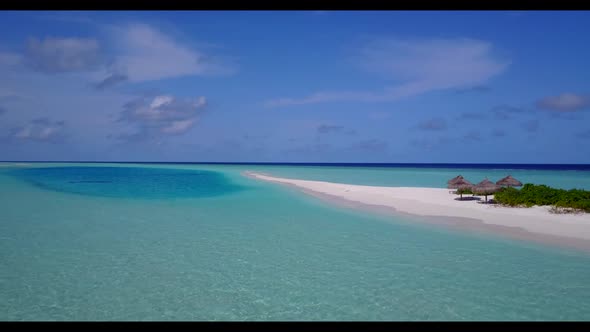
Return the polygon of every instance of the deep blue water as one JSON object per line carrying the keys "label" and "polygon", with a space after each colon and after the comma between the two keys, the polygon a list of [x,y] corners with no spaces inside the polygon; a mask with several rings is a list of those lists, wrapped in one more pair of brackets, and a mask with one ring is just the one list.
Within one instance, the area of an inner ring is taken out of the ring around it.
{"label": "deep blue water", "polygon": [[229,182],[221,173],[204,170],[191,170],[156,168],[126,167],[54,167],[17,169],[11,172],[16,176],[40,188],[61,192],[94,196],[152,199],[156,198],[184,198],[211,197],[230,193],[240,190],[241,188]]}

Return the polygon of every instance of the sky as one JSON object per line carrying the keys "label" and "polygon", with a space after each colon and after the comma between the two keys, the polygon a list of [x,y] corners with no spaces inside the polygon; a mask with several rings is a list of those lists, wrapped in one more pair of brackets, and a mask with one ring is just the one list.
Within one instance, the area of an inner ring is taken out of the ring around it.
{"label": "sky", "polygon": [[15,161],[303,162],[413,163],[590,163],[590,11],[217,11],[1,11],[0,16],[0,138],[0,160]]}

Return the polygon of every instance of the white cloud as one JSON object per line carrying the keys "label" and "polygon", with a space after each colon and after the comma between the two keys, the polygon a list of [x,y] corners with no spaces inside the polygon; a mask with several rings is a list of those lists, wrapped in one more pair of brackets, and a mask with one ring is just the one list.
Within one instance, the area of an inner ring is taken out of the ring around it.
{"label": "white cloud", "polygon": [[377,40],[362,48],[358,57],[358,61],[362,68],[370,72],[376,73],[398,82],[396,85],[386,87],[381,91],[335,91],[319,92],[303,98],[281,98],[269,101],[265,104],[270,107],[306,104],[335,101],[357,101],[368,102],[389,101],[433,91],[455,88],[465,88],[478,86],[504,71],[509,64],[509,61],[499,60],[492,55],[492,45],[487,42],[470,39],[435,39],[431,40],[406,41],[396,40]]}
{"label": "white cloud", "polygon": [[169,95],[161,95],[151,98],[140,98],[126,104],[118,121],[126,122],[137,126],[137,132],[130,135],[123,135],[122,138],[134,140],[141,140],[158,139],[168,135],[179,135],[185,133],[193,127],[206,105],[206,99],[202,97],[190,99],[182,99]]}
{"label": "white cloud", "polygon": [[55,141],[58,139],[63,137],[63,132],[65,125],[65,121],[52,121],[46,118],[39,118],[31,121],[23,126],[13,129],[11,136],[16,139],[23,140],[47,142]]}
{"label": "white cloud", "polygon": [[49,73],[95,71],[99,69],[105,64],[105,60],[101,55],[100,45],[97,39],[83,38],[45,38],[43,41],[36,38],[31,38],[27,44],[26,63],[34,69],[43,72]]}
{"label": "white cloud", "polygon": [[195,121],[194,119],[187,119],[185,120],[173,121],[167,126],[162,128],[162,132],[168,134],[178,134],[183,133],[189,129],[191,128]]}
{"label": "white cloud", "polygon": [[150,109],[156,109],[163,105],[165,105],[170,103],[175,99],[171,96],[167,95],[163,95],[163,96],[156,96],[150,105]]}
{"label": "white cloud", "polygon": [[537,107],[548,110],[559,112],[573,112],[581,110],[590,107],[590,97],[576,94],[572,93],[565,93],[555,96],[550,96],[542,99],[537,102]]}
{"label": "white cloud", "polygon": [[8,52],[0,52],[0,66],[11,66],[16,65],[20,63],[22,58],[19,54]]}
{"label": "white cloud", "polygon": [[216,61],[217,59],[176,41],[171,37],[146,24],[133,24],[122,27],[111,27],[118,50],[112,70],[126,75],[131,82],[139,82],[194,75],[221,74],[232,72],[230,68]]}
{"label": "white cloud", "polygon": [[0,52],[0,65],[14,65],[22,63],[36,71],[50,74],[61,73],[85,73],[96,88],[102,90],[124,82],[141,82],[197,75],[221,75],[233,73],[236,69],[224,58],[207,54],[175,39],[154,27],[144,24],[130,24],[121,26],[105,25],[98,26],[107,32],[104,38],[48,37],[42,39],[32,38],[28,39],[26,52],[22,55],[12,53]]}
{"label": "white cloud", "polygon": [[98,90],[103,90],[123,82],[127,81],[128,78],[127,75],[116,73],[111,73],[111,74],[98,83],[94,84],[95,88],[100,89]]}

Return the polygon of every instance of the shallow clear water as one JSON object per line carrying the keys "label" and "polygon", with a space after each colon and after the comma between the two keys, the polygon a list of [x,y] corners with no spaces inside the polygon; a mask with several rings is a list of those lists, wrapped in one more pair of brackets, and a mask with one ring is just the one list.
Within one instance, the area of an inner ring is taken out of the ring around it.
{"label": "shallow clear water", "polygon": [[335,182],[365,185],[389,186],[424,187],[435,187],[446,188],[448,180],[458,175],[462,175],[472,183],[477,183],[487,178],[495,182],[508,175],[512,175],[523,183],[545,184],[556,188],[571,189],[576,188],[590,190],[590,171],[568,170],[559,171],[545,170],[499,169],[462,169],[440,168],[405,168],[399,167],[393,168],[377,167],[319,167],[307,166],[303,167],[287,166],[248,166],[247,169],[258,169],[277,176],[311,180]]}
{"label": "shallow clear water", "polygon": [[[52,171],[46,170],[29,171],[28,177],[5,166],[0,172],[0,320],[588,320],[590,316],[590,254],[482,235],[468,234],[409,221],[399,217],[385,217],[335,207],[289,188],[244,177],[239,173],[245,170],[258,170],[276,175],[365,184],[382,179],[381,185],[404,183],[433,187],[440,178],[445,182],[458,172],[432,169],[391,171],[365,169],[329,170],[271,166],[153,165],[81,165],[47,164],[42,167],[139,167],[143,170],[92,170],[86,175],[82,169]],[[129,186],[125,194],[107,182],[128,171],[141,172],[146,186],[157,184],[168,191],[166,195],[141,197],[142,186]],[[560,183],[588,184],[588,174],[541,171],[528,176]],[[183,187],[174,180],[178,170],[215,172],[209,180]],[[207,183],[217,187],[216,196],[199,194]],[[468,174],[492,177],[493,171],[478,170]],[[524,182],[527,174],[512,175]],[[150,176],[164,173],[169,177]]]}

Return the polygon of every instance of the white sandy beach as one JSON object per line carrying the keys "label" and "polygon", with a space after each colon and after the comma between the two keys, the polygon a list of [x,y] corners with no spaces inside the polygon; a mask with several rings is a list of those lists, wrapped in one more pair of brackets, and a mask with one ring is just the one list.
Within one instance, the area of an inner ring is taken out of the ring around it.
{"label": "white sandy beach", "polygon": [[[426,217],[433,222],[438,221],[442,224],[449,224],[449,219],[460,220],[450,224],[475,229],[485,229],[516,237],[571,246],[579,248],[590,249],[590,214],[553,214],[548,211],[550,207],[515,208],[492,205],[480,204],[475,201],[460,201],[453,199],[459,196],[448,193],[450,189],[436,188],[396,187],[384,187],[356,185],[282,178],[247,171],[244,175],[259,179],[294,186],[310,194],[332,200],[339,200],[356,203],[359,207],[379,209],[384,207],[406,214]],[[488,196],[489,200],[494,196]]]}

